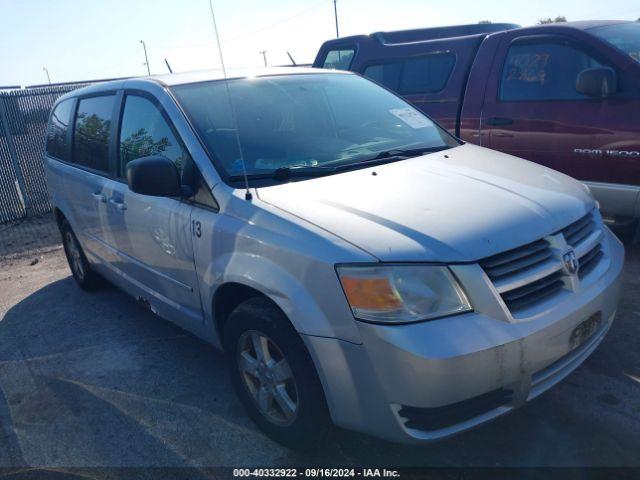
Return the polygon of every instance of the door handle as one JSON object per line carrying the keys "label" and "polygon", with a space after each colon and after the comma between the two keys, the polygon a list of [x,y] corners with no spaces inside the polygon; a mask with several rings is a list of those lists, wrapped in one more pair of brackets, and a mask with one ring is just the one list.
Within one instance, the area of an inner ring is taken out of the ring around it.
{"label": "door handle", "polygon": [[127,208],[124,202],[116,200],[117,199],[111,198],[109,199],[109,203],[113,205],[120,211],[125,211]]}
{"label": "door handle", "polygon": [[106,199],[105,195],[95,192],[97,193],[92,193],[92,197],[97,201],[101,202],[102,203],[106,203],[107,200]]}
{"label": "door handle", "polygon": [[513,120],[512,118],[502,117],[492,117],[485,120],[485,125],[499,126],[513,125]]}

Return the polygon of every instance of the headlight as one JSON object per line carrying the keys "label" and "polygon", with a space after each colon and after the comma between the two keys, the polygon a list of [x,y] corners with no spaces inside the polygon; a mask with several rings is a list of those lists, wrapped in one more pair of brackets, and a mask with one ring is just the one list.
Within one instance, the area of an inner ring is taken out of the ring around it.
{"label": "headlight", "polygon": [[472,308],[464,292],[453,275],[446,266],[409,265],[384,265],[382,266],[338,266],[337,271],[344,291],[354,316],[362,320],[387,323],[399,323],[420,321],[470,311]]}

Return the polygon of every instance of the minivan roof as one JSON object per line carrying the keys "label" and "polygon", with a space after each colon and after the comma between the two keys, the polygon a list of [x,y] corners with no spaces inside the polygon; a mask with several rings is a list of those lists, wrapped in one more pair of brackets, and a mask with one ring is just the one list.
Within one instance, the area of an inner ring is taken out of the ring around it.
{"label": "minivan roof", "polygon": [[[164,86],[171,86],[209,81],[222,80],[224,76],[222,69],[207,70],[129,78],[97,83],[75,90],[61,97],[60,100],[92,93],[98,93],[102,91],[126,88],[128,83],[144,81],[152,82]],[[333,74],[350,74],[350,72],[304,67],[262,67],[258,68],[232,68],[226,70],[228,80],[232,79],[284,75],[316,74],[320,73]]]}
{"label": "minivan roof", "polygon": [[[228,80],[229,79],[282,75],[294,75],[314,73],[347,73],[345,72],[337,72],[332,70],[320,69],[308,67],[261,67],[259,68],[234,68],[226,70]],[[146,77],[167,86],[225,79],[222,69],[216,69],[172,74],[168,74]]]}

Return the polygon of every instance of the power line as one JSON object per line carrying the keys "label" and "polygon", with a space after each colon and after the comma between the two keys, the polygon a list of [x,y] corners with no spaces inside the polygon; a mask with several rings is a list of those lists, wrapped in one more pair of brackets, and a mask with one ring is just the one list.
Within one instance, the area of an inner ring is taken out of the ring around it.
{"label": "power line", "polygon": [[[222,39],[226,42],[233,42],[260,33],[264,31],[288,22],[322,6],[333,0],[323,0],[295,14],[255,30],[247,32],[237,36],[226,39]],[[176,45],[158,44],[151,45],[147,48],[153,49],[166,48],[196,48],[215,45],[215,42],[205,42],[201,43]]]}
{"label": "power line", "polygon": [[310,7],[298,13],[286,18],[268,25],[256,30],[234,37],[225,40],[226,42],[235,41],[248,37],[282,24],[301,16],[313,10],[314,10],[327,3],[328,0],[323,0]]}

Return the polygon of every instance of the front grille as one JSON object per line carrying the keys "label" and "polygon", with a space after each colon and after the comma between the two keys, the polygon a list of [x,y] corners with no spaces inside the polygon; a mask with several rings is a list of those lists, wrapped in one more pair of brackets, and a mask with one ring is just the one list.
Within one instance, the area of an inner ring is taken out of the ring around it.
{"label": "front grille", "polygon": [[554,234],[519,247],[483,259],[478,261],[513,316],[525,315],[524,311],[554,297],[564,289],[572,288],[565,280],[569,274],[565,272],[562,257],[568,247],[573,248],[578,257],[579,265],[578,278],[582,279],[597,266],[604,255],[601,243],[603,233],[595,215],[591,212]]}
{"label": "front grille", "polygon": [[535,303],[541,302],[557,293],[563,288],[564,284],[562,279],[563,271],[557,271],[539,280],[534,281],[521,287],[510,290],[502,294],[502,297],[509,310],[513,312],[527,307]]}
{"label": "front grille", "polygon": [[463,401],[441,407],[429,408],[424,408],[408,406],[402,406],[398,412],[399,415],[405,419],[405,427],[426,431],[431,431],[441,429],[466,421],[502,406],[511,402],[513,398],[513,391],[508,389],[501,388]]}
{"label": "front grille", "polygon": [[516,274],[539,264],[550,258],[552,254],[549,247],[549,243],[546,240],[542,239],[537,241],[482,260],[480,264],[489,277],[493,280],[498,280],[507,276]]}
{"label": "front grille", "polygon": [[599,261],[602,257],[604,255],[600,244],[598,244],[590,250],[583,256],[579,260],[579,278],[583,278],[596,267]]}
{"label": "front grille", "polygon": [[596,226],[592,213],[590,213],[561,230],[562,233],[566,241],[570,246],[574,247],[584,240],[595,230]]}

